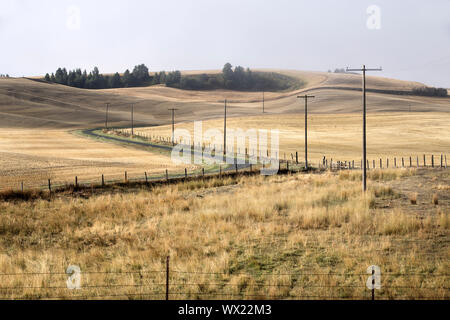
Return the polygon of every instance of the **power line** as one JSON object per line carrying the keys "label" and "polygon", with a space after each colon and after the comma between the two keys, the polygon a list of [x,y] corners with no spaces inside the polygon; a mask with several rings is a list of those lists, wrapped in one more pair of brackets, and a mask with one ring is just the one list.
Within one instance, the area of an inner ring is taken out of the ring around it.
{"label": "power line", "polygon": [[173,147],[175,145],[174,134],[174,114],[176,110],[177,110],[179,109],[172,108],[171,109],[167,109],[172,112],[172,143]]}
{"label": "power line", "polygon": [[361,71],[363,72],[362,76],[363,98],[363,157],[362,161],[363,167],[363,176],[362,180],[363,188],[363,192],[366,192],[367,188],[367,171],[366,148],[366,75],[366,71],[382,71],[382,68],[370,69],[369,69],[365,67],[367,66],[363,65],[362,69],[349,69],[347,66],[346,70],[347,72],[356,71]]}
{"label": "power line", "polygon": [[134,133],[134,122],[133,124],[134,120],[134,104],[131,104],[131,137],[133,137]]}
{"label": "power line", "polygon": [[265,92],[263,90],[262,95],[263,93],[262,102],[262,109],[263,107],[262,112],[263,113],[265,113],[265,97],[264,96]]}
{"label": "power line", "polygon": [[226,125],[227,109],[227,101],[225,98],[224,105],[224,145],[223,143],[224,147],[223,154],[226,155]]}
{"label": "power line", "polygon": [[106,104],[105,124],[105,129],[108,130],[108,114],[110,103],[108,102],[104,104]]}
{"label": "power line", "polygon": [[315,98],[315,96],[311,96],[305,95],[303,96],[297,96],[297,98],[303,98],[305,102],[305,168],[307,171],[308,167],[308,163],[307,150],[307,104],[308,98]]}

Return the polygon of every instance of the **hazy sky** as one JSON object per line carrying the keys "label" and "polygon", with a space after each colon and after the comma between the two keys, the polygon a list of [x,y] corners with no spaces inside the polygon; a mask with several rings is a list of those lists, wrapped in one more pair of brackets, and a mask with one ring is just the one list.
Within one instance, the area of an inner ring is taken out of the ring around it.
{"label": "hazy sky", "polygon": [[[96,65],[102,72],[123,71],[143,62],[153,71],[166,70],[219,69],[227,62],[253,68],[275,68],[325,71],[339,67],[358,67],[363,64],[372,67],[382,66],[384,70],[376,75],[419,81],[435,86],[450,87],[450,0],[343,1],[263,0],[130,0],[126,1],[104,0],[73,1],[49,0],[0,0],[0,73],[8,73],[13,76],[42,75],[61,66],[91,70]],[[374,10],[366,11],[371,4],[377,6]]]}

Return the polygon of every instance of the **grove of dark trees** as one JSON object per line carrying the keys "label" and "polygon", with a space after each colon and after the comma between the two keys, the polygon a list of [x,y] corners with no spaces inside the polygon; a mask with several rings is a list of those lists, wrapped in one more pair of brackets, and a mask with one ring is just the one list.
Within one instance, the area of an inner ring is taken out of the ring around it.
{"label": "grove of dark trees", "polygon": [[203,74],[182,76],[179,83],[166,84],[166,85],[188,90],[205,90],[224,89],[248,91],[281,91],[301,86],[303,83],[299,80],[280,74],[272,72],[252,72],[249,68],[245,69],[240,66],[233,67],[230,63],[226,63],[223,68],[221,74]]}
{"label": "grove of dark trees", "polygon": [[447,89],[443,88],[427,87],[419,87],[421,88],[416,88],[412,90],[413,94],[423,96],[432,96],[443,97],[447,97]]}
{"label": "grove of dark trees", "polygon": [[78,69],[67,71],[66,68],[58,68],[55,73],[45,75],[45,81],[81,88],[96,89],[147,86],[151,85],[162,84],[171,87],[188,90],[207,90],[222,89],[256,91],[279,91],[288,89],[302,85],[301,81],[287,76],[272,72],[253,72],[249,68],[245,69],[240,66],[233,67],[229,62],[223,66],[222,73],[215,74],[182,75],[180,71],[164,72],[166,71],[157,72],[151,77],[148,68],[143,64],[135,66],[132,72],[126,70],[122,75],[118,73],[111,75],[102,75],[96,66],[89,74],[84,70]]}
{"label": "grove of dark trees", "polygon": [[58,68],[55,73],[50,74],[46,74],[44,79],[47,81],[79,88],[94,89],[116,88],[125,87],[145,86],[151,84],[151,79],[148,68],[143,64],[134,67],[133,71],[131,72],[127,69],[122,76],[118,73],[111,75],[104,75],[100,73],[98,68],[94,67],[92,71],[88,73],[84,70],[83,72],[79,69],[67,71],[66,68]]}

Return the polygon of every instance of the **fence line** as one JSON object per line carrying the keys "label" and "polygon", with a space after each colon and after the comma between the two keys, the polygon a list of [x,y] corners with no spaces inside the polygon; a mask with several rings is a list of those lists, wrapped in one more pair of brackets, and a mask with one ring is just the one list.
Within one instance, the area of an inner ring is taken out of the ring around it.
{"label": "fence line", "polygon": [[[100,292],[88,294],[75,294],[78,290],[69,290],[68,286],[31,286],[21,285],[0,287],[0,299],[18,299],[22,298],[31,299],[92,299],[122,297],[158,297],[167,299],[181,296],[194,297],[238,297],[242,299],[249,298],[280,299],[384,299],[448,299],[450,295],[448,281],[450,274],[446,273],[420,273],[408,272],[404,273],[392,272],[382,272],[379,276],[395,275],[395,279],[409,277],[419,274],[428,277],[432,276],[445,278],[445,282],[440,286],[419,285],[421,286],[390,284],[391,278],[385,287],[383,283],[375,296],[375,288],[372,281],[372,288],[367,286],[366,278],[374,278],[374,273],[353,273],[349,272],[337,273],[330,272],[326,273],[312,272],[250,274],[246,273],[188,271],[178,270],[169,270],[169,259],[166,259],[166,270],[112,271],[83,271],[78,275],[91,274],[141,274],[141,282],[143,274],[160,274],[165,277],[165,281],[136,284],[125,284],[121,283],[107,284],[90,284],[82,286],[78,289],[102,289],[149,288],[160,289],[155,291],[116,293],[118,292]],[[252,288],[260,290],[266,288],[298,288],[304,290],[309,288],[318,289],[360,289],[365,291],[357,292],[358,295],[342,292],[337,295],[330,292],[326,295],[314,292],[299,294],[282,293],[278,294],[269,293],[227,292],[195,292],[181,289],[194,286],[201,288],[218,287],[222,290],[227,287],[235,288],[239,290]],[[293,284],[277,283],[264,283],[265,279],[258,279],[253,277],[271,276],[275,278],[283,276],[317,276],[355,278],[361,278],[352,284],[307,284],[295,287],[296,280]],[[176,276],[181,274],[190,275],[214,275],[235,276],[244,275],[255,281],[244,285],[240,283],[230,283],[228,279],[218,279],[198,281],[193,282]],[[25,277],[33,275],[64,275],[69,278],[73,275],[66,272],[30,272],[28,273],[0,273],[0,277],[11,276],[20,276]],[[68,295],[46,295],[38,290],[68,290]],[[10,293],[5,295],[4,291],[14,291],[20,290],[34,290],[39,292],[31,294]],[[402,292],[394,296],[390,290],[403,290],[406,289],[413,291],[409,295]],[[441,292],[441,295],[425,295],[417,291],[430,291]]]}
{"label": "fence line", "polygon": [[[276,160],[268,157],[256,158],[257,164],[252,163],[247,154],[236,154],[234,160],[234,164],[221,164],[212,166],[206,169],[203,167],[188,171],[187,167],[179,171],[171,172],[167,169],[150,175],[145,171],[141,174],[132,176],[125,170],[121,178],[119,178],[120,173],[112,174],[115,178],[107,180],[105,174],[99,174],[98,179],[81,182],[78,175],[74,177],[74,184],[67,181],[56,183],[51,179],[47,179],[46,184],[42,183],[38,186],[29,184],[25,181],[21,181],[16,192],[23,192],[38,190],[43,191],[48,190],[49,194],[56,192],[58,189],[96,187],[105,187],[112,184],[133,183],[159,183],[165,181],[180,179],[191,179],[209,177],[223,177],[222,173],[226,173],[225,177],[235,173],[255,173],[271,161]],[[431,165],[427,165],[426,159],[426,155],[423,155],[424,159],[423,166],[417,159],[417,165],[407,164],[402,158],[402,165],[397,165],[396,157],[394,157],[394,166],[389,167],[389,158],[386,158],[385,165],[383,165],[383,159],[379,157],[379,162],[375,160],[368,160],[367,167],[369,171],[375,169],[422,168],[436,168],[447,169],[446,155],[442,154],[440,164],[435,164],[434,160],[431,160]],[[324,170],[361,170],[361,161],[345,161],[329,159],[325,157],[317,165],[315,169]],[[293,173],[304,171],[304,164],[298,161],[298,154],[296,151],[295,160],[279,160],[278,174]],[[14,191],[14,187],[10,184],[6,187],[1,188],[5,191]],[[237,159],[243,155],[245,164],[238,164]],[[432,155],[430,159],[435,159]]]}
{"label": "fence line", "polygon": [[[25,181],[20,182],[20,192],[38,190],[43,191],[48,190],[49,194],[63,188],[68,188],[72,186],[76,188],[98,186],[104,187],[109,184],[122,183],[131,183],[135,182],[142,183],[146,183],[167,181],[182,178],[194,178],[216,176],[222,177],[222,171],[228,171],[230,174],[234,166],[225,164],[224,168],[219,164],[219,168],[207,170],[204,167],[193,170],[189,173],[186,167],[183,172],[169,172],[167,168],[162,172],[149,176],[147,172],[143,172],[142,176],[131,178],[126,170],[124,173],[124,179],[118,178],[111,180],[105,180],[104,173],[99,174],[98,178],[80,183],[77,175],[74,184],[67,181],[56,183],[49,178],[44,185],[44,181],[37,186],[29,184]],[[303,171],[305,164],[299,160],[299,152],[295,150],[295,158],[293,153],[290,154],[291,160],[284,155],[284,159],[280,159],[281,154],[276,153],[274,158],[268,148],[266,154],[257,153],[254,149],[246,148],[235,150],[234,146],[226,149],[227,153],[226,157],[233,157],[235,173],[244,172],[249,172],[253,173],[257,170],[264,168],[265,164],[275,160],[279,160],[279,173],[292,173]],[[397,165],[397,157],[393,157],[394,166],[389,166],[390,162],[388,156],[383,163],[384,158],[370,159],[367,160],[367,170],[380,169],[413,168],[447,168],[447,158],[446,154],[441,153],[435,165],[434,154],[431,154],[431,162],[427,162],[426,154],[423,154],[423,161],[421,166],[418,155],[415,156],[416,162],[414,166],[413,160],[413,156],[406,157],[407,161],[405,163],[405,157],[399,157],[399,165]],[[338,160],[324,156],[323,159],[317,163],[316,169],[323,170],[361,170],[362,166],[361,160]],[[186,145],[191,151],[198,152],[223,153],[223,146],[204,143],[196,145]],[[172,146],[171,138],[146,134],[135,132],[134,136],[144,140],[167,144],[168,148]],[[129,129],[109,129],[115,134],[130,137],[131,133]],[[0,189],[7,191],[13,191],[18,186],[10,184],[6,187],[0,186]],[[239,158],[244,160],[245,164],[237,164]],[[184,143],[180,140],[176,140],[175,143]],[[118,177],[119,173],[111,175]]]}

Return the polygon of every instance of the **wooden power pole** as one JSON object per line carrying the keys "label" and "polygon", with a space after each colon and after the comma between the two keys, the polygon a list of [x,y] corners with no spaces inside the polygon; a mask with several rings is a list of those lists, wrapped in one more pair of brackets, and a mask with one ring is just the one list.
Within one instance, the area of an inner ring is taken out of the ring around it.
{"label": "wooden power pole", "polygon": [[308,98],[315,98],[315,96],[303,95],[305,96],[297,96],[297,98],[303,98],[305,102],[305,168],[307,171],[308,167],[308,163],[307,146],[307,104]]}
{"label": "wooden power pole", "polygon": [[106,104],[105,124],[105,129],[108,130],[108,114],[110,103],[108,102],[104,104]]}
{"label": "wooden power pole", "polygon": [[172,143],[173,147],[175,145],[174,134],[174,115],[176,110],[177,110],[179,109],[172,108],[171,109],[167,109],[172,112]]}
{"label": "wooden power pole", "polygon": [[265,96],[264,98],[265,93],[263,90],[262,103],[262,113],[265,113]]}
{"label": "wooden power pole", "polygon": [[363,151],[362,168],[363,172],[362,183],[363,191],[364,193],[367,189],[367,171],[366,148],[366,78],[366,71],[382,71],[382,68],[370,69],[366,68],[364,64],[361,69],[350,69],[347,67],[346,71],[349,72],[358,71],[362,71],[362,84],[363,106]]}
{"label": "wooden power pole", "polygon": [[134,104],[131,104],[131,137],[135,136],[134,135]]}
{"label": "wooden power pole", "polygon": [[225,98],[224,109],[224,135],[223,154],[226,155],[226,126],[227,110],[227,101]]}

